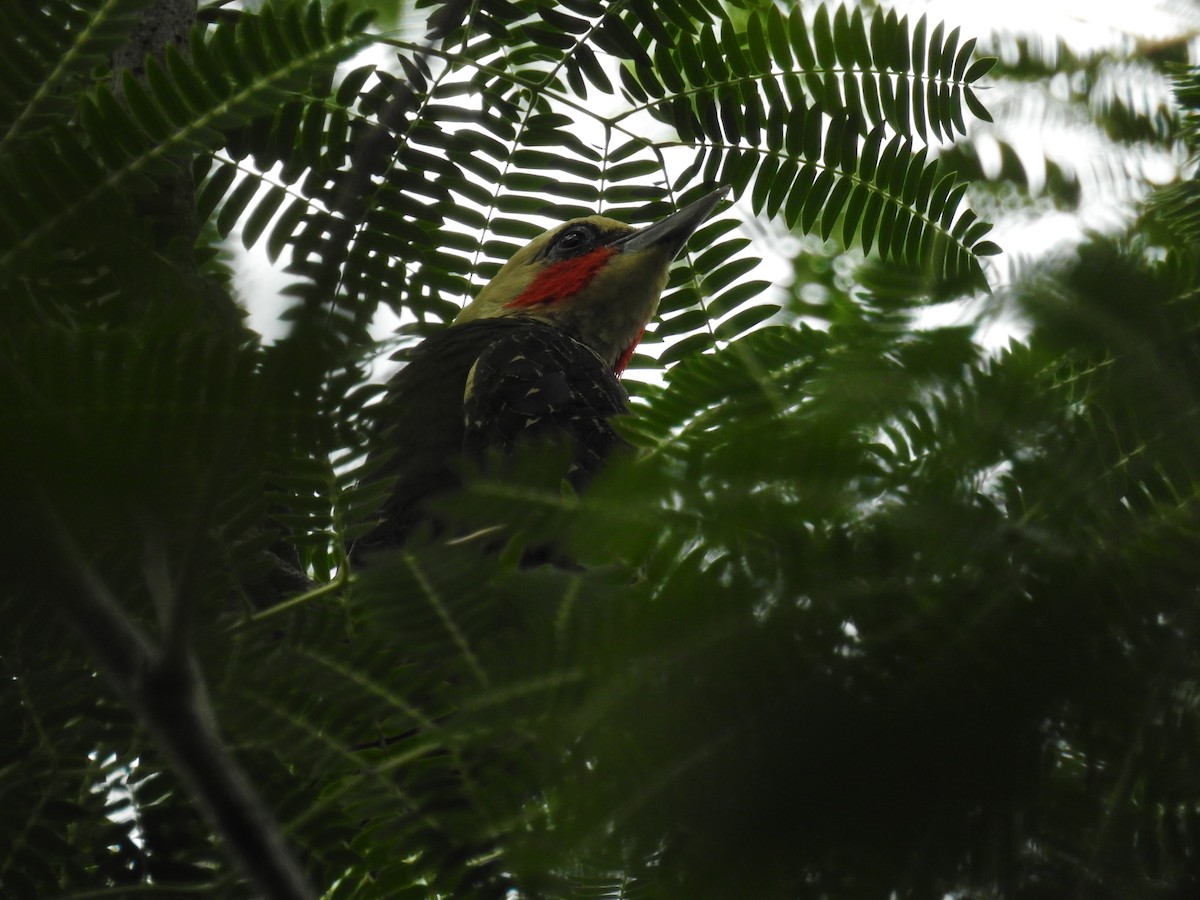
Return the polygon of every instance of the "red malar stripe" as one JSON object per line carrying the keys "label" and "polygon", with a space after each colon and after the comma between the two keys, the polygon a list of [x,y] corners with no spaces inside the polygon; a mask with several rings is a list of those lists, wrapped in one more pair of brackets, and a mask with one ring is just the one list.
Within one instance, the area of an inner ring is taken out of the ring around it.
{"label": "red malar stripe", "polygon": [[639,331],[637,336],[631,344],[623,350],[614,366],[614,373],[620,375],[627,367],[645,331],[644,327]]}
{"label": "red malar stripe", "polygon": [[616,251],[613,247],[601,247],[581,257],[559,261],[546,266],[520,295],[506,304],[504,308],[520,308],[559,301],[573,295],[585,287]]}

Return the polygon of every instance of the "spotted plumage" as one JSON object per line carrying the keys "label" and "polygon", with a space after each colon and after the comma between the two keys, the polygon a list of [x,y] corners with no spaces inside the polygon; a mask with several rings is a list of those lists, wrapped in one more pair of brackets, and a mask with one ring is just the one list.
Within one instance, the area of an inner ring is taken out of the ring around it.
{"label": "spotted plumage", "polygon": [[577,492],[583,488],[613,450],[625,443],[612,428],[611,417],[627,411],[627,395],[611,367],[588,347],[553,326],[527,319],[523,325],[510,331],[489,345],[471,368],[464,403],[465,428],[464,449],[477,462],[486,465],[489,453],[509,454],[522,444],[549,443],[566,445],[571,448],[565,476]]}

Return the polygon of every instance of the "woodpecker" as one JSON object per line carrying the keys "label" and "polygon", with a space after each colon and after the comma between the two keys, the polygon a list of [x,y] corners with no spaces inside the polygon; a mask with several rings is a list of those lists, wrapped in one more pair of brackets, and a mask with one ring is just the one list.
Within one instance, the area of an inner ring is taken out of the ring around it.
{"label": "woodpecker", "polygon": [[400,546],[422,522],[440,528],[427,506],[432,500],[460,486],[465,463],[486,468],[489,460],[510,455],[520,446],[542,442],[565,447],[569,458],[561,477],[580,491],[612,452],[625,444],[609,420],[627,411],[628,395],[619,380],[657,307],[672,262],[690,236],[728,191],[717,190],[641,230],[600,215],[573,219],[543,232],[515,254],[446,329],[420,343],[391,382],[374,416],[391,456],[376,477],[394,477],[394,485],[373,528],[353,545],[351,559],[358,564],[372,551]]}

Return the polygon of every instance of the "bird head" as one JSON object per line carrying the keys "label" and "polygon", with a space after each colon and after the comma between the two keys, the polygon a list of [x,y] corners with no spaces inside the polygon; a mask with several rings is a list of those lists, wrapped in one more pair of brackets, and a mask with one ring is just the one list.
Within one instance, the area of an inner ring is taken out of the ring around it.
{"label": "bird head", "polygon": [[624,369],[657,307],[668,278],[669,266],[690,236],[728,191],[725,187],[702,198],[651,225],[638,229],[600,215],[574,219],[548,230],[518,251],[455,319],[455,325],[485,318],[522,316],[555,325],[590,348],[618,373]]}

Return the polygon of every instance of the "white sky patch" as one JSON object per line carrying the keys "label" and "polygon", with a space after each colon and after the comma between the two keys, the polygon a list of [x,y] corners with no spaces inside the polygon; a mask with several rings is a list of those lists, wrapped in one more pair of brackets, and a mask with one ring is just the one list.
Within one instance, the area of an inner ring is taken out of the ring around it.
{"label": "white sky patch", "polygon": [[[1180,34],[1181,18],[1187,18],[1188,5],[1170,0],[1009,0],[1001,3],[977,3],[960,0],[900,0],[895,5],[899,12],[926,13],[932,21],[942,20],[951,25],[961,25],[964,34],[982,38],[1003,33],[1028,34],[1050,46],[1061,38],[1076,54],[1097,53],[1125,44],[1133,37],[1156,40]],[[1193,3],[1190,10],[1193,18],[1200,20],[1200,12]]]}

